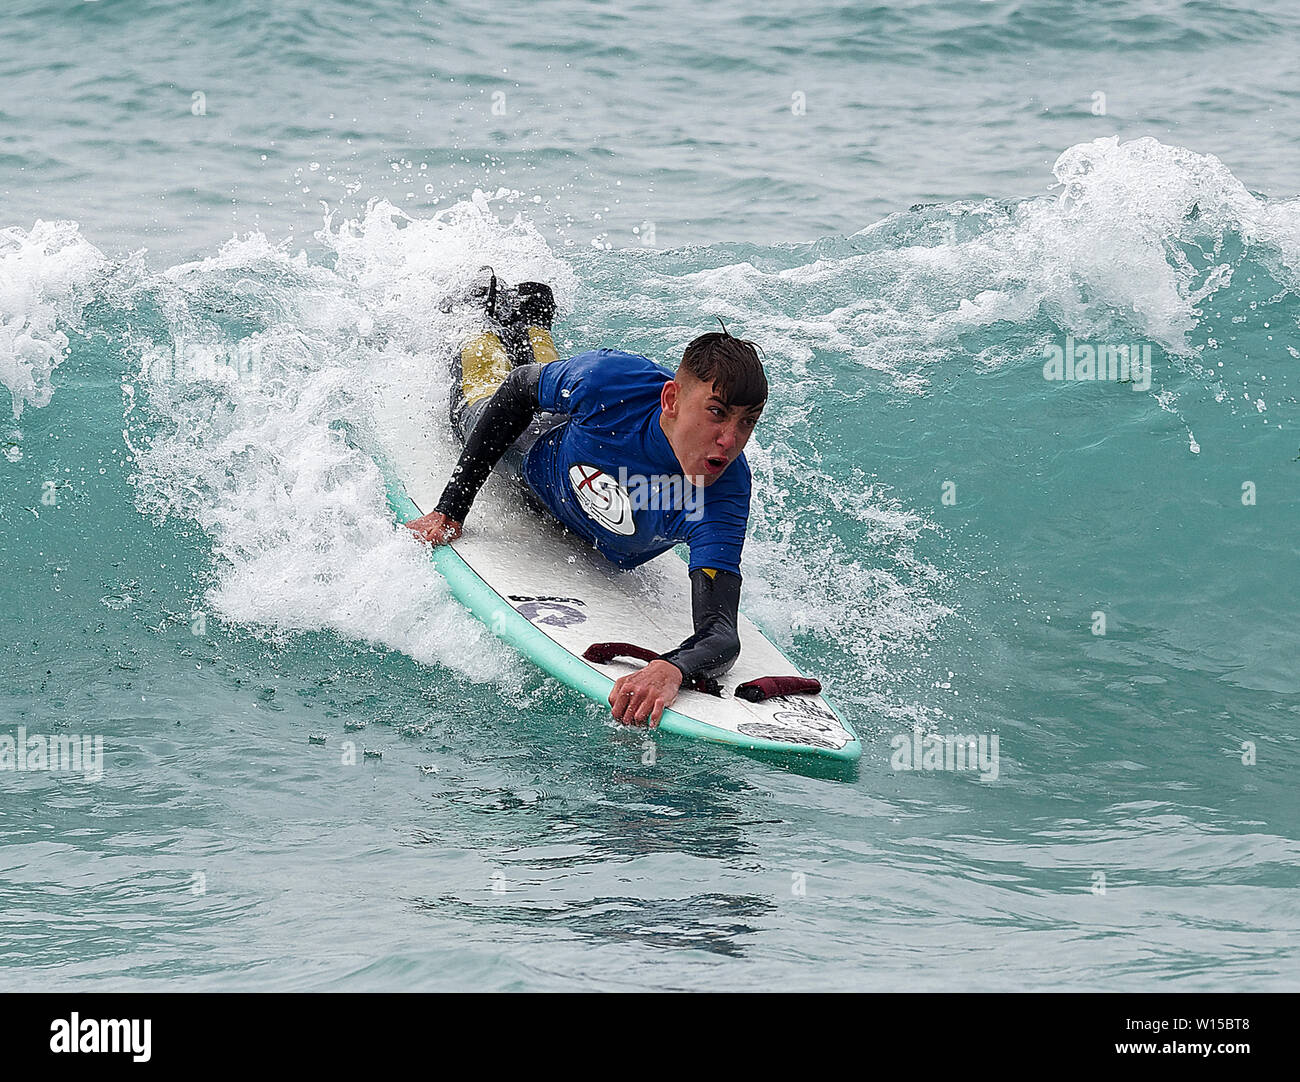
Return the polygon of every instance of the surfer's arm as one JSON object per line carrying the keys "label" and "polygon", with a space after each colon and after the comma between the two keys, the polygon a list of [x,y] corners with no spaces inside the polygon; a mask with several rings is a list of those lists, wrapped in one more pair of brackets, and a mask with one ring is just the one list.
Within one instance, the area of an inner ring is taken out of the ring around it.
{"label": "surfer's arm", "polygon": [[692,611],[695,633],[673,650],[661,655],[660,659],[671,663],[682,671],[684,684],[700,676],[717,676],[731,667],[741,652],[737,626],[741,576],[728,571],[698,568],[690,576],[692,587]]}
{"label": "surfer's arm", "polygon": [[527,428],[539,408],[537,388],[543,364],[526,364],[513,369],[495,392],[467,440],[465,447],[434,510],[462,525],[471,504],[493,468],[506,451]]}
{"label": "surfer's arm", "polygon": [[679,689],[701,676],[717,676],[729,669],[740,653],[737,622],[741,577],[737,574],[715,569],[697,568],[691,575],[694,634],[673,650],[661,655],[636,672],[619,678],[614,684],[609,699],[615,719],[625,723],[658,725],[664,708],[676,700]]}

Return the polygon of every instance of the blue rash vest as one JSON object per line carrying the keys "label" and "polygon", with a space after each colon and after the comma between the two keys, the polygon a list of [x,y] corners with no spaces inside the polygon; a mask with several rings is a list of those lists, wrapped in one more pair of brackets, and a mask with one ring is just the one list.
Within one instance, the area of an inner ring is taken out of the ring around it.
{"label": "blue rash vest", "polygon": [[528,451],[523,464],[523,480],[565,526],[594,545],[610,561],[623,568],[636,567],[683,541],[690,546],[689,572],[708,567],[739,575],[751,494],[751,472],[742,452],[710,486],[697,488],[683,477],[680,465],[660,425],[662,386],[674,377],[645,356],[604,348],[549,362],[542,369],[537,391],[541,411],[568,415],[568,421],[539,438]]}

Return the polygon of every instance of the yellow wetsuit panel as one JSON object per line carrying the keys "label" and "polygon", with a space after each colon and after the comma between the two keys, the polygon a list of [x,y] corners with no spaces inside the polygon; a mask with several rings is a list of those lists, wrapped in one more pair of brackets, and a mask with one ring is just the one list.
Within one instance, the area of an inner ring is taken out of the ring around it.
{"label": "yellow wetsuit panel", "polygon": [[[497,334],[484,331],[464,346],[461,352],[462,390],[467,405],[494,394],[512,369],[507,350]],[[542,327],[528,326],[529,344],[534,363],[546,364],[559,358],[550,332]]]}
{"label": "yellow wetsuit panel", "polygon": [[497,335],[490,333],[483,333],[470,341],[461,351],[462,388],[466,402],[470,404],[484,397],[492,395],[508,375],[511,369],[506,350]]}
{"label": "yellow wetsuit panel", "polygon": [[535,363],[545,364],[557,359],[558,355],[550,333],[547,329],[536,326],[529,326],[528,331],[533,355]]}

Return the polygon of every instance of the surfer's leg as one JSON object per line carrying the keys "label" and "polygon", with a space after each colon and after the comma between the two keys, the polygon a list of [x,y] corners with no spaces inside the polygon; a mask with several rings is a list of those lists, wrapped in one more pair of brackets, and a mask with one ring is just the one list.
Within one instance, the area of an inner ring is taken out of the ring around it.
{"label": "surfer's leg", "polygon": [[[497,289],[495,277],[491,288],[485,292],[485,329],[464,345],[452,358],[450,409],[453,430],[462,447],[467,444],[501,384],[514,368],[527,364],[545,364],[559,358],[550,332],[556,308],[550,287],[542,283],[525,282],[513,289]],[[528,451],[539,438],[568,420],[567,415],[539,414],[498,460],[498,470],[517,481],[523,497],[540,511],[546,511],[545,505],[537,499],[523,478],[523,462]]]}
{"label": "surfer's leg", "polygon": [[[550,332],[556,308],[551,289],[543,283],[524,282],[512,290],[505,290],[494,305],[493,314],[501,316],[503,321],[489,320],[489,328],[464,345],[454,359],[452,375],[451,416],[454,431],[463,447],[493,395],[512,369],[524,364],[545,364],[559,358]],[[506,460],[517,459],[512,468],[522,463],[522,456],[537,438],[554,427],[554,423],[540,427],[536,423],[517,440],[518,456],[507,450]]]}
{"label": "surfer's leg", "polygon": [[454,430],[463,446],[483,409],[512,368],[504,345],[497,334],[485,331],[465,344],[456,356],[453,366],[451,417]]}

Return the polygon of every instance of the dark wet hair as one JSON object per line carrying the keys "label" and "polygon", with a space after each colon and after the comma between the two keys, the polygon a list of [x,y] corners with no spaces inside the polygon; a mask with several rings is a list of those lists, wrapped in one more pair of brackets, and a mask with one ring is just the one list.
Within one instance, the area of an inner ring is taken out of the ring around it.
{"label": "dark wet hair", "polygon": [[677,379],[686,373],[707,384],[712,385],[728,407],[737,406],[746,407],[762,405],[768,397],[768,382],[756,343],[731,336],[719,317],[723,331],[704,333],[688,344],[676,374]]}

